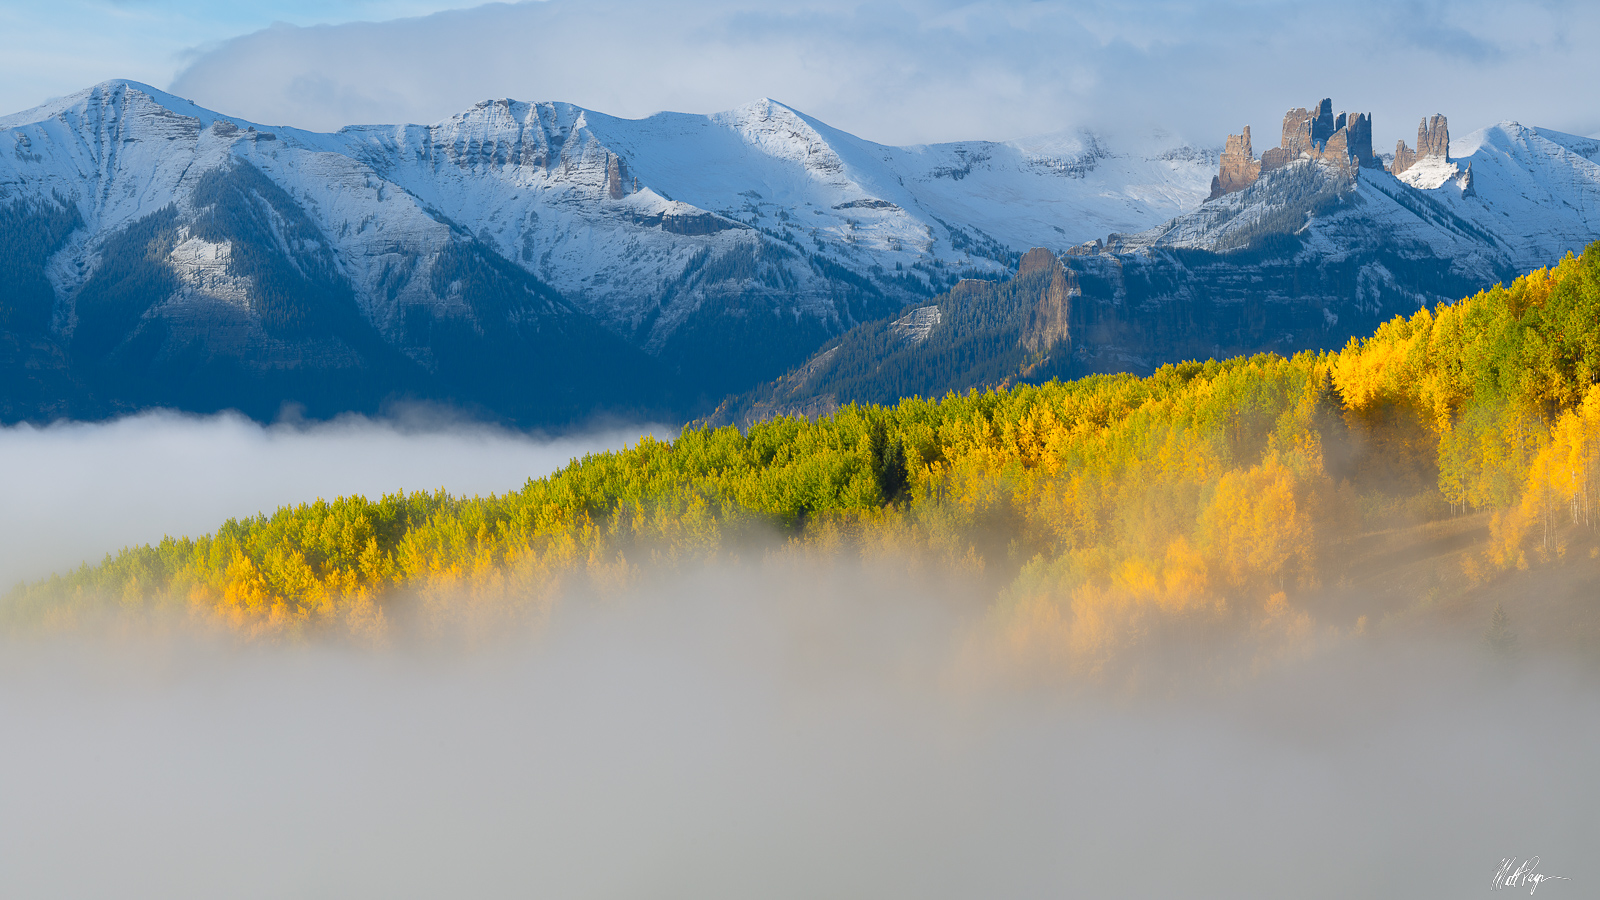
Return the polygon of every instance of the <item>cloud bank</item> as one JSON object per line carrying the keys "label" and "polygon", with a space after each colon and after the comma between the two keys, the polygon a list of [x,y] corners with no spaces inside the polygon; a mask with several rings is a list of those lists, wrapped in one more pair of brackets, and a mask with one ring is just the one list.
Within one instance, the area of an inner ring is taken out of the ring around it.
{"label": "cloud bank", "polygon": [[778,5],[752,0],[658,3],[651,0],[547,0],[490,5],[397,21],[310,27],[278,26],[236,38],[200,56],[177,77],[172,90],[208,106],[265,122],[324,129],[365,122],[435,121],[486,98],[562,100],[633,118],[664,109],[712,113],[768,95],[868,139],[897,144],[978,138],[1010,139],[1084,125],[1109,130],[1164,127],[1199,143],[1216,144],[1248,122],[1270,147],[1284,110],[1332,95],[1337,108],[1374,112],[1376,145],[1383,150],[1401,136],[1412,142],[1421,116],[1444,111],[1460,134],[1507,118],[1586,135],[1600,127],[1592,86],[1600,75],[1600,6],[1562,0],[1525,3],[1362,0],[1334,5],[1284,0],[1036,0],[806,0]]}
{"label": "cloud bank", "polygon": [[54,0],[48,3],[0,2],[0,32],[9,38],[4,53],[0,55],[0,114],[26,110],[52,97],[65,95],[110,78],[129,78],[154,84],[166,84],[196,57],[215,48],[219,42],[287,20],[303,25],[414,16],[476,4],[471,0],[262,0],[249,3],[217,3],[206,0]]}
{"label": "cloud bank", "polygon": [[938,590],[843,566],[803,571],[734,565],[647,583],[629,598],[565,607],[545,634],[468,658],[146,644],[0,644],[0,848],[0,883],[17,896],[162,898],[403,897],[998,897],[1225,898],[1460,897],[1482,892],[1503,856],[1543,856],[1542,873],[1570,877],[1538,893],[1573,897],[1595,884],[1600,704],[1592,679],[1537,660],[1520,671],[1486,669],[1470,650],[1391,643],[1352,647],[1236,691],[1125,701],[955,677],[948,663],[972,605]]}
{"label": "cloud bank", "polygon": [[[392,651],[357,651],[329,643],[266,647],[130,625],[85,634],[0,633],[0,882],[9,896],[156,898],[407,897],[987,897],[1223,898],[1462,897],[1483,889],[1504,856],[1542,856],[1542,873],[1569,877],[1538,892],[1558,897],[1599,883],[1600,701],[1593,661],[1558,658],[1526,639],[1519,659],[1494,659],[1471,629],[1405,627],[1315,641],[1321,651],[1233,684],[1227,646],[1194,633],[1195,678],[1112,694],[1014,669],[989,643],[993,592],[945,572],[824,554],[752,552],[642,573],[624,590],[563,596],[553,610],[462,643],[397,641]],[[631,440],[638,430],[557,443],[461,424],[346,420],[306,427],[152,414],[112,423],[0,430],[0,540],[13,565],[87,556],[86,545],[152,539],[154,530],[210,530],[221,518],[317,495],[442,483],[460,492],[505,489],[584,450]]]}
{"label": "cloud bank", "polygon": [[127,545],[158,542],[162,537],[212,533],[224,520],[271,512],[281,506],[353,494],[375,497],[388,492],[438,489],[468,495],[514,490],[586,453],[619,448],[646,433],[669,438],[666,428],[645,426],[550,440],[476,424],[434,420],[398,421],[347,417],[326,423],[264,427],[234,414],[201,418],[154,411],[108,423],[60,423],[41,428],[25,425],[0,428],[0,593],[22,580],[33,580],[98,559]]}

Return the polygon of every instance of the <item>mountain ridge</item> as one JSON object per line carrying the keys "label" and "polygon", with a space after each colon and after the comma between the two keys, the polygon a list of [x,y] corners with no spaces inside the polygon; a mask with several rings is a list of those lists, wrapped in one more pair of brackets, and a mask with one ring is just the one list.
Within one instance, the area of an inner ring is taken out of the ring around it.
{"label": "mountain ridge", "polygon": [[[1600,238],[1600,141],[1507,122],[1479,130],[1393,175],[1367,154],[1354,154],[1357,165],[1306,155],[1239,177],[1250,136],[1232,137],[1216,184],[1226,186],[1198,208],[1139,234],[1112,234],[1056,254],[1039,247],[1023,258],[1050,256],[1064,270],[1060,289],[1026,283],[1026,264],[1006,285],[973,281],[923,304],[941,317],[915,345],[894,343],[884,336],[909,308],[848,332],[780,378],[726,400],[704,423],[748,425],[778,415],[816,415],[850,402],[889,402],[895,388],[929,397],[1020,382],[1119,372],[1148,375],[1164,364],[1273,351],[1334,350],[1394,317],[1466,296],[1558,260]],[[930,376],[907,382],[904,372],[937,369],[932,360],[959,345],[962,318],[976,306],[995,307],[984,315],[1004,323],[985,333],[997,366],[964,380]],[[1065,323],[1046,346],[1029,339],[1026,323],[1045,315]]]}
{"label": "mountain ridge", "polygon": [[[653,408],[675,416],[781,371],[833,334],[945,289],[964,275],[1008,270],[1020,251],[1018,234],[1119,223],[1154,224],[1183,204],[1198,202],[1207,154],[1172,141],[1168,158],[1117,155],[1093,137],[1018,145],[982,142],[894,149],[856,138],[768,99],[707,117],[672,112],[628,121],[567,104],[487,100],[432,125],[352,126],[330,134],[266,125],[217,113],[137,82],[112,81],[0,119],[0,202],[34,217],[76,214],[76,225],[27,275],[44,277],[54,294],[49,326],[12,339],[37,351],[12,350],[11,379],[86,381],[74,351],[78,300],[121,235],[173,210],[170,232],[144,250],[166,256],[144,287],[171,289],[122,320],[121,342],[145,342],[148,358],[173,359],[190,351],[156,335],[180,305],[191,325],[209,317],[259,324],[263,271],[244,277],[235,233],[204,241],[191,232],[208,207],[193,195],[216,172],[241,182],[262,219],[250,232],[282,271],[300,277],[310,253],[326,289],[350,297],[390,362],[326,342],[300,345],[301,369],[358,369],[366,380],[397,379],[394,394],[497,408],[463,381],[441,384],[440,356],[487,359],[497,334],[522,329],[523,356],[560,356],[548,340],[557,318],[590,335],[593,353],[616,368],[662,373],[599,403],[610,409]],[[7,403],[5,418],[106,414],[153,400],[116,396],[124,371],[65,404]],[[244,369],[273,382],[293,355],[196,338],[202,364]],[[464,253],[522,300],[486,318],[447,271]],[[385,392],[312,397],[311,408],[371,410]],[[570,415],[527,402],[502,412],[513,422],[551,424]],[[551,371],[524,391],[572,392],[589,372]],[[214,401],[270,417],[266,400],[232,402],[224,389]],[[298,246],[283,239],[288,221],[298,221]]]}
{"label": "mountain ridge", "polygon": [[[667,113],[626,120],[565,103],[487,100],[430,125],[359,125],[321,134],[227,117],[136,82],[111,81],[0,121],[0,261],[10,271],[0,298],[0,419],[96,417],[164,404],[202,412],[235,407],[261,419],[294,402],[316,417],[412,401],[451,403],[512,424],[547,428],[602,414],[687,420],[799,368],[858,328],[892,354],[944,354],[941,334],[970,327],[994,358],[949,362],[980,381],[1102,371],[1147,371],[1174,359],[1331,347],[1397,313],[1472,292],[1553,260],[1600,236],[1600,141],[1504,122],[1451,142],[1442,115],[1423,122],[1416,153],[1400,143],[1393,174],[1371,150],[1366,116],[1332,118],[1330,101],[1285,116],[1284,144],[1255,161],[1247,135],[1231,137],[1223,154],[1155,134],[1131,149],[1082,130],[1020,141],[888,147],[851,135],[769,98],[713,115]],[[1066,279],[1047,304],[1031,291],[983,287],[1016,272],[1030,246],[1056,253]],[[919,334],[913,346],[884,335]]]}

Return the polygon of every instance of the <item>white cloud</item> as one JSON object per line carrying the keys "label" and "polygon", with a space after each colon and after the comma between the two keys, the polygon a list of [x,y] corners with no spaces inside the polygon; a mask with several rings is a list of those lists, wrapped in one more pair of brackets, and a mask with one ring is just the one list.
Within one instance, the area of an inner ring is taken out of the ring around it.
{"label": "white cloud", "polygon": [[191,61],[228,39],[284,20],[304,25],[425,15],[447,8],[472,5],[473,0],[260,0],[248,3],[218,3],[213,0],[53,0],[47,3],[0,0],[0,34],[5,36],[4,52],[0,54],[0,114],[19,111],[110,78],[126,78],[164,85]]}
{"label": "white cloud", "polygon": [[887,143],[1024,136],[1081,124],[1103,127],[1161,125],[1210,144],[1249,122],[1270,146],[1283,110],[1332,95],[1336,107],[1375,112],[1378,148],[1413,137],[1416,120],[1443,111],[1460,133],[1507,118],[1587,134],[1600,123],[1590,88],[1599,74],[1600,9],[1563,0],[1535,3],[1356,0],[1335,7],[1280,0],[1081,2],[994,0],[807,0],[779,5],[753,0],[659,3],[652,0],[551,0],[485,6],[399,21],[308,27],[279,26],[237,38],[199,56],[175,81],[174,92],[251,119],[327,130],[355,122],[434,121],[490,96],[564,100],[616,115],[640,116],[664,109],[711,112],[770,95],[846,130]]}
{"label": "white cloud", "polygon": [[375,498],[385,492],[444,489],[461,496],[519,489],[529,477],[542,477],[577,456],[630,444],[642,433],[670,437],[661,427],[643,427],[546,440],[491,427],[455,422],[374,421],[354,416],[319,424],[263,427],[235,415],[196,417],[154,412],[105,423],[58,423],[41,429],[26,425],[0,428],[0,594],[17,584],[95,561],[125,546],[159,541],[164,534],[196,536],[213,532],[225,519],[271,512],[281,506],[357,493]]}
{"label": "white cloud", "polygon": [[217,898],[355,897],[1010,898],[1467,897],[1482,891],[1503,856],[1540,854],[1543,873],[1572,878],[1547,890],[1595,885],[1600,704],[1591,671],[1542,654],[1520,670],[1488,669],[1469,635],[1456,655],[1404,633],[1284,668],[1233,690],[1184,689],[1132,698],[986,683],[961,664],[970,595],[898,572],[775,559],[641,580],[636,590],[599,603],[569,599],[535,641],[503,631],[504,643],[461,658],[434,644],[424,652],[362,655],[321,647],[239,649],[144,640],[0,642],[0,847],[0,877],[13,897]]}

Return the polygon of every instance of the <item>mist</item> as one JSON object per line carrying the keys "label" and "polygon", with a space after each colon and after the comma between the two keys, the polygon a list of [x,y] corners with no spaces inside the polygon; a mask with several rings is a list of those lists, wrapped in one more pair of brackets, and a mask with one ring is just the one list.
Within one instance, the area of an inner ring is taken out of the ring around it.
{"label": "mist", "polygon": [[[1300,651],[1260,667],[1233,643],[1152,641],[1143,670],[1179,672],[1173,679],[1094,684],[1008,657],[995,623],[995,584],[885,557],[868,562],[776,541],[729,547],[711,561],[647,569],[604,592],[573,585],[550,609],[458,642],[405,633],[379,650],[328,641],[250,644],[226,632],[127,624],[0,636],[0,887],[7,896],[163,898],[440,897],[1458,897],[1485,890],[1504,858],[1540,856],[1538,897],[1577,896],[1599,882],[1600,692],[1594,659],[1546,648],[1526,629],[1519,656],[1495,655],[1474,626],[1441,628],[1417,618],[1386,629],[1317,631]],[[209,532],[222,518],[312,497],[440,484],[459,493],[509,489],[579,453],[634,440],[640,428],[550,440],[464,424],[349,419],[313,425],[153,414],[106,424],[4,430],[7,565],[32,570],[166,531]],[[1184,677],[1179,652],[1223,677]]]}
{"label": "mist", "polygon": [[0,428],[0,590],[103,558],[126,546],[159,541],[164,535],[193,536],[210,533],[226,519],[271,512],[281,506],[354,494],[375,498],[386,492],[444,489],[461,496],[518,490],[529,477],[541,477],[587,453],[620,448],[646,434],[669,438],[673,432],[661,425],[622,426],[556,437],[531,435],[418,410],[393,420],[348,416],[317,423],[287,421],[265,427],[235,414],[199,417],[167,412],[152,412],[104,423],[62,422],[42,427],[24,424]]}
{"label": "mist", "polygon": [[115,640],[12,644],[0,654],[0,881],[12,896],[115,897],[1232,897],[1465,896],[1484,891],[1503,857],[1541,855],[1542,896],[1574,896],[1597,883],[1600,699],[1591,676],[1550,657],[1494,665],[1475,646],[1374,640],[1343,642],[1250,683],[1133,697],[1022,678],[972,652],[984,604],[960,586],[907,580],[891,569],[768,558],[661,577],[611,601],[571,599],[548,624],[471,655]]}

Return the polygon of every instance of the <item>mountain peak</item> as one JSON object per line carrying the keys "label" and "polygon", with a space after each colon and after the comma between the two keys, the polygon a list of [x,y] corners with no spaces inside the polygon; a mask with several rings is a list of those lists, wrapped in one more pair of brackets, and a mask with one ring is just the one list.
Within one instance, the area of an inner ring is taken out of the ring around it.
{"label": "mountain peak", "polygon": [[19,127],[66,116],[87,114],[93,109],[113,117],[120,116],[129,105],[160,108],[169,113],[199,121],[202,128],[221,120],[231,122],[242,128],[260,126],[237,117],[225,116],[190,101],[144,83],[128,79],[111,79],[67,95],[50,100],[31,109],[0,117],[0,129]]}
{"label": "mountain peak", "polygon": [[785,113],[804,118],[803,114],[794,108],[772,98],[763,96],[726,112],[728,113],[753,112],[764,115],[781,115]]}

